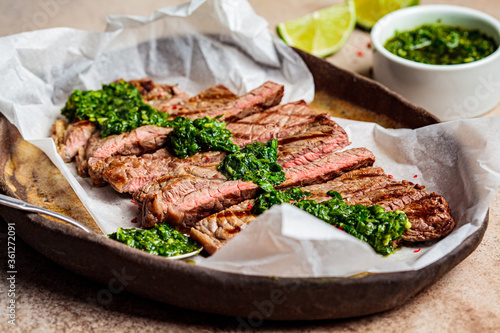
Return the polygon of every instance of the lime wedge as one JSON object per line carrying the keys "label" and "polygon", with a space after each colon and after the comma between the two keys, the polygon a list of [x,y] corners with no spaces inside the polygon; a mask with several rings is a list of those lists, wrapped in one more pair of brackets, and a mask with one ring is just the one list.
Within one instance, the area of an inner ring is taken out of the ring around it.
{"label": "lime wedge", "polygon": [[371,29],[378,20],[387,14],[396,10],[411,6],[418,5],[420,0],[355,0],[355,4],[357,16],[357,22],[360,27],[367,29]]}
{"label": "lime wedge", "polygon": [[312,54],[319,57],[325,57],[338,51],[347,41],[355,26],[356,20],[354,1],[348,0],[346,3],[325,8],[312,13],[300,18],[280,23],[277,27],[278,34],[287,44]]}

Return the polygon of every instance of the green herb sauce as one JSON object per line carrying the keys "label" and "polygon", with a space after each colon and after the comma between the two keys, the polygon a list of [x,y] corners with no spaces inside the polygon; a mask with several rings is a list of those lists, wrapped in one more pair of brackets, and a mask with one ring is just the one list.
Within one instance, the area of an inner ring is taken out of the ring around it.
{"label": "green herb sauce", "polygon": [[116,240],[127,245],[156,255],[168,257],[190,253],[198,250],[200,247],[195,241],[179,232],[166,223],[164,223],[155,225],[152,229],[146,230],[142,230],[134,228],[126,229],[118,228],[116,232],[108,235],[109,238]]}
{"label": "green herb sauce", "polygon": [[258,142],[250,144],[241,150],[231,154],[227,155],[218,168],[229,180],[234,180],[241,179],[245,181],[251,181],[260,186],[264,191],[269,192],[274,191],[273,185],[280,185],[286,178],[282,167],[276,163],[277,159],[277,153],[278,141],[272,138],[267,144]]}
{"label": "green herb sauce", "polygon": [[143,101],[139,91],[136,87],[129,83],[124,81],[116,82],[107,85],[103,84],[101,90],[93,91],[81,91],[77,90],[73,91],[61,112],[69,121],[80,120],[88,120],[94,123],[101,129],[102,137],[130,131],[138,127],[146,125],[169,126],[168,114],[159,111]]}
{"label": "green herb sauce", "polygon": [[[399,239],[405,230],[411,228],[411,223],[409,222],[405,213],[398,210],[387,212],[380,206],[349,205],[344,201],[339,193],[334,191],[329,191],[327,194],[333,198],[321,203],[311,200],[302,200],[291,204],[342,230],[371,245],[376,252],[382,255],[388,255],[395,251],[391,241]],[[291,196],[288,198],[285,194],[275,193],[271,194],[267,193],[261,195],[257,198],[252,212],[258,214],[275,204],[299,200],[300,190],[298,190],[295,197]]]}
{"label": "green herb sauce", "polygon": [[293,201],[298,201],[303,198],[312,195],[308,192],[305,192],[298,188],[287,189],[289,190],[280,191],[274,190],[261,194],[255,201],[252,209],[252,213],[258,215],[262,213],[268,209],[272,206],[276,204],[289,203]]}
{"label": "green herb sauce", "polygon": [[482,33],[478,30],[467,30],[459,27],[437,24],[427,24],[410,31],[396,32],[395,36],[387,41],[384,46],[390,52],[403,58],[421,63],[441,65],[448,65],[469,63],[486,57],[497,50],[498,46],[492,38]]}
{"label": "green herb sauce", "polygon": [[152,125],[167,127],[173,127],[173,132],[169,135],[168,142],[172,152],[178,157],[184,158],[200,152],[213,150],[231,152],[239,151],[239,147],[230,141],[232,135],[230,131],[226,129],[224,122],[208,117],[192,121],[184,117],[178,117],[173,120],[168,120],[168,114],[155,109],[143,100],[138,89],[128,82],[122,81],[115,83],[103,84],[101,90],[93,91],[73,91],[61,112],[69,121],[80,120],[88,120],[96,124],[101,131],[101,137],[128,132],[141,126]]}
{"label": "green herb sauce", "polygon": [[173,129],[168,138],[168,143],[171,150],[177,157],[182,158],[188,157],[203,151],[207,151],[214,150],[218,151],[235,152],[240,148],[230,140],[232,133],[224,127],[227,125],[223,122],[216,121],[220,116],[213,119],[206,117],[192,121],[184,117],[176,117],[173,123]]}

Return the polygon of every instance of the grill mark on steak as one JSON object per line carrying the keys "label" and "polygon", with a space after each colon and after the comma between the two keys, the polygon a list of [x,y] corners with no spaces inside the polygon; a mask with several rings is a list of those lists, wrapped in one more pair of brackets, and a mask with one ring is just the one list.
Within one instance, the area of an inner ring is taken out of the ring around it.
{"label": "grill mark on steak", "polygon": [[257,218],[257,216],[252,214],[248,206],[253,206],[254,200],[250,199],[229,208],[225,210],[211,215],[196,223],[197,224],[191,228],[190,233],[191,238],[201,243],[205,251],[212,255],[226,243]]}
{"label": "grill mark on steak", "polygon": [[284,86],[270,81],[267,82],[223,107],[206,110],[179,110],[176,114],[170,116],[183,116],[192,119],[208,116],[213,118],[222,114],[225,122],[228,123],[244,118],[250,115],[279,104],[283,96]]}
{"label": "grill mark on steak", "polygon": [[[152,198],[147,198],[143,203],[143,212],[142,227],[151,227],[160,222],[168,222],[176,228],[182,231],[188,231],[194,222],[218,211],[222,210],[247,199],[255,197],[259,191],[259,187],[253,183],[236,180],[219,183],[212,186],[188,193],[182,193],[177,201],[167,201],[161,191],[155,193]],[[304,165],[295,166],[284,170],[287,180],[277,188],[284,188],[309,184],[330,179],[350,170],[373,164],[375,159],[372,153],[364,148],[357,148],[341,152],[328,154],[320,160]],[[201,178],[193,177],[192,182],[197,183]],[[176,191],[173,187],[169,191]]]}
{"label": "grill mark on steak", "polygon": [[66,127],[66,121],[62,120],[56,120],[52,128],[52,137],[56,145],[58,153],[66,163],[70,162],[78,153],[81,147],[85,147],[93,133],[97,130],[97,127],[89,121],[85,120],[75,122]]}
{"label": "grill mark on steak", "polygon": [[139,127],[129,132],[124,133],[107,137],[103,140],[99,146],[95,147],[87,157],[104,158],[113,155],[139,155],[145,153],[154,152],[165,144],[168,135],[172,130],[172,128],[161,127],[152,125],[148,125]]}
{"label": "grill mark on steak", "polygon": [[320,114],[315,117],[314,121],[299,127],[293,129],[277,141],[280,146],[278,153],[278,159],[284,168],[305,164],[318,159],[332,152],[340,150],[350,144],[347,134],[344,129],[335,122],[326,114]]}
{"label": "grill mark on steak", "polygon": [[413,183],[403,180],[404,181],[389,184],[385,187],[374,190],[367,193],[363,197],[353,198],[349,199],[349,204],[376,205],[381,206],[388,211],[392,211],[397,209],[401,209],[407,204],[420,199],[428,195],[427,191],[425,191],[423,186],[413,184]]}
{"label": "grill mark on steak", "polygon": [[[338,191],[349,204],[362,204],[367,205],[382,204],[387,211],[399,209],[406,213],[412,227],[405,232],[400,240],[396,240],[397,245],[403,241],[410,243],[429,241],[441,238],[449,234],[455,226],[449,207],[444,197],[434,193],[429,194],[425,191],[423,186],[413,184],[407,181],[397,181],[387,176],[381,168],[368,167],[348,172],[326,183],[307,186],[301,189],[312,194],[308,199],[319,202],[331,199],[326,193],[331,190]],[[213,214],[197,222],[190,231],[191,237],[200,242],[210,255],[211,255],[258,217],[250,213],[255,201],[252,199],[231,207],[226,210]],[[408,189],[407,195],[401,192],[402,188]],[[395,203],[390,203],[391,199]]]}
{"label": "grill mark on steak", "polygon": [[223,85],[209,87],[209,88],[190,98],[181,105],[163,104],[157,107],[159,111],[166,112],[172,117],[180,116],[182,112],[204,112],[209,110],[222,108],[239,98],[233,92]]}
{"label": "grill mark on steak", "polygon": [[295,129],[299,127],[304,126],[314,121],[317,115],[315,111],[304,101],[299,101],[282,105],[278,105],[258,113],[254,114],[232,123],[228,124],[226,127],[233,135],[232,141],[236,144],[241,147],[254,142],[267,142],[272,139],[277,138],[282,138]]}

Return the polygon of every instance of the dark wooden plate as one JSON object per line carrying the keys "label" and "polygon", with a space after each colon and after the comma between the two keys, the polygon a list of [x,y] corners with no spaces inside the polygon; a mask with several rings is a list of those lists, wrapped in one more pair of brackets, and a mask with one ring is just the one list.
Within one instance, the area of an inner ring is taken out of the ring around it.
{"label": "dark wooden plate", "polygon": [[[355,317],[379,312],[400,306],[428,286],[463,260],[479,245],[487,226],[487,219],[478,231],[442,259],[420,270],[394,273],[370,274],[348,278],[283,278],[254,276],[226,273],[203,268],[180,261],[167,260],[128,247],[97,234],[88,234],[78,229],[43,216],[0,207],[0,213],[7,222],[15,223],[17,235],[43,255],[74,272],[107,285],[109,290],[117,288],[155,300],[185,308],[207,312],[249,318],[242,322],[243,328],[251,328],[260,324],[262,319],[287,320],[310,320]],[[95,223],[60,172],[40,150],[23,140],[16,128],[1,115],[0,120],[0,186],[4,193],[42,207],[60,212],[78,220],[100,233]],[[355,114],[362,119],[367,118],[398,127],[416,128],[439,121],[424,110],[409,103],[380,85],[368,79],[342,70],[322,60],[299,51],[314,75],[317,95],[313,105],[318,109]]]}

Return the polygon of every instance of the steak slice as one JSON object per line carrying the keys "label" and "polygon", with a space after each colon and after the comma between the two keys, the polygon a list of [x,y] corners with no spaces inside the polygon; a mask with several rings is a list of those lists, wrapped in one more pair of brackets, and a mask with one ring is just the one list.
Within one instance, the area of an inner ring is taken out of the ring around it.
{"label": "steak slice", "polygon": [[121,133],[123,134],[109,136],[105,138],[87,154],[87,158],[103,158],[114,155],[139,155],[145,153],[153,152],[160,148],[165,144],[168,135],[172,130],[172,128],[162,127],[151,125],[147,125],[145,126],[139,127],[129,132]]}
{"label": "steak slice", "polygon": [[86,147],[88,141],[97,128],[94,124],[89,121],[78,121],[73,123],[66,127],[66,121],[62,120],[56,120],[52,128],[52,138],[54,139],[57,149],[58,154],[63,158],[64,162],[69,163],[77,154],[81,147]]}
{"label": "steak slice", "polygon": [[150,125],[146,125],[125,133],[117,135],[112,135],[105,138],[101,138],[100,131],[96,131],[89,140],[85,149],[80,150],[76,159],[78,172],[83,176],[91,174],[93,184],[97,186],[104,184],[101,174],[103,169],[108,165],[104,161],[107,157],[115,155],[138,155],[156,151],[164,145],[172,128],[161,127]]}
{"label": "steak slice", "polygon": [[[250,140],[262,139],[266,143],[270,138],[283,137],[284,144],[280,146],[279,160],[287,167],[307,163],[311,160],[317,159],[329,153],[340,149],[349,144],[347,135],[343,129],[326,115],[317,115],[305,102],[301,101],[278,106],[263,112],[269,114],[263,118],[267,120],[272,119],[273,124],[279,121],[280,127],[263,125],[256,123],[246,122],[247,118],[255,119],[257,115],[251,116],[231,124],[228,127],[233,125],[233,142],[238,142],[240,145],[255,142]],[[197,166],[206,165],[208,161],[213,162],[221,162],[226,154],[221,152],[211,152],[195,155],[186,159],[174,159],[168,162],[158,162],[158,166],[150,160],[149,156],[144,156],[147,161],[141,162],[142,157],[133,157],[134,163],[126,163],[125,159],[119,156],[115,156],[107,159],[92,169],[91,178],[97,180],[93,183],[98,186],[99,173],[106,174],[102,179],[110,183],[114,188],[131,193],[138,188],[134,185],[130,186],[123,185],[127,182],[138,184],[143,181],[135,181],[134,177],[145,175],[155,176],[171,175],[175,173],[173,170],[188,166]],[[148,187],[148,190],[141,190],[134,198],[140,204],[145,196],[154,189],[162,186],[158,185],[157,187]],[[248,136],[247,133],[251,133],[256,126],[259,134],[254,136]],[[124,170],[122,169],[134,168],[134,170]],[[163,179],[158,179],[160,184]],[[107,167],[113,164],[111,169]],[[267,128],[268,132],[263,131]]]}
{"label": "steak slice", "polygon": [[190,237],[202,244],[204,250],[211,255],[215,253],[219,249],[257,218],[257,215],[252,214],[251,209],[254,203],[254,199],[250,199],[238,204],[234,205],[227,209],[211,215],[199,221],[190,229]]}
{"label": "steak slice", "polygon": [[[170,187],[168,191],[162,190],[155,193],[152,197],[148,197],[143,203],[142,227],[151,227],[158,223],[167,222],[180,231],[189,231],[196,221],[248,199],[255,197],[259,191],[259,187],[253,183],[240,180],[225,181],[188,193],[184,192],[177,196],[175,187]],[[363,147],[329,154],[319,160],[303,165],[295,166],[284,170],[287,180],[277,187],[284,188],[307,185],[336,177],[343,173],[360,167],[372,165],[376,159],[372,153]],[[198,177],[192,177],[192,183],[203,181]],[[169,200],[172,195],[179,200]]]}
{"label": "steak slice", "polygon": [[[144,78],[137,80],[133,80],[127,81],[136,87],[137,87],[143,99],[155,108],[159,110],[164,106],[183,104],[191,97],[175,85],[162,84],[158,84],[152,80],[148,78]],[[122,81],[122,79],[114,81],[117,82]]]}
{"label": "steak slice", "polygon": [[233,135],[232,141],[236,144],[241,147],[254,142],[261,142],[265,143],[274,138],[281,138],[293,131],[314,121],[317,115],[316,113],[305,101],[301,101],[289,103],[282,105],[278,105],[236,121],[225,126]]}
{"label": "steak slice", "polygon": [[222,107],[209,109],[185,110],[179,110],[178,108],[176,113],[170,113],[171,117],[182,116],[191,119],[201,118],[208,116],[213,118],[217,116],[222,115],[225,122],[228,123],[244,118],[250,115],[279,104],[283,96],[285,86],[269,81],[240,97],[227,105]]}
{"label": "steak slice", "polygon": [[89,159],[93,164],[89,170],[89,174],[94,185],[104,185],[104,182],[110,183],[113,188],[120,193],[127,192],[133,192],[155,179],[164,175],[163,170],[166,169],[174,158],[167,148],[162,148],[151,154],[144,154],[139,157],[135,156],[127,156],[117,155],[102,159]]}
{"label": "steak slice", "polygon": [[233,92],[223,85],[209,87],[209,88],[190,98],[180,105],[165,103],[157,106],[159,111],[166,112],[173,117],[177,116],[179,112],[197,112],[202,113],[210,110],[223,108],[238,98]]}
{"label": "steak slice", "polygon": [[315,117],[313,121],[299,127],[294,128],[278,140],[280,148],[278,152],[278,159],[284,168],[288,168],[308,163],[316,160],[332,152],[337,151],[342,149],[350,144],[347,134],[343,128],[334,121],[326,114],[320,114]]}
{"label": "steak slice", "polygon": [[407,216],[412,225],[413,226],[404,233],[402,239],[407,242],[422,242],[442,238],[449,234],[453,229],[455,225],[449,206],[444,197],[433,192],[433,193],[406,205],[401,209]]}
{"label": "steak slice", "polygon": [[[167,148],[163,148],[151,154],[144,154],[140,156],[123,156],[119,155],[111,156],[105,159],[97,159],[95,164],[89,169],[89,173],[93,181],[94,185],[104,185],[96,182],[100,180],[107,182],[117,191],[121,193],[134,193],[138,191],[151,191],[154,184],[156,179],[161,183],[164,179],[180,176],[190,172],[188,169],[197,166],[203,166],[214,163],[220,163],[225,155],[219,152],[212,152],[194,155],[194,157],[184,159],[180,159],[172,155]],[[164,178],[165,174],[169,176]]]}
{"label": "steak slice", "polygon": [[168,166],[167,171],[164,175],[155,179],[144,185],[133,193],[133,197],[136,203],[142,206],[142,202],[147,198],[153,197],[156,192],[164,190],[166,187],[175,182],[176,177],[189,175],[201,178],[218,178],[222,179],[223,176],[214,167],[219,165],[225,156],[225,153],[219,152],[207,152],[205,153],[197,154],[187,158],[183,159],[174,158]]}
{"label": "steak slice", "polygon": [[[301,188],[312,194],[308,199],[319,202],[331,199],[326,193],[331,190],[339,192],[349,204],[381,205],[388,211],[399,209],[406,213],[409,220],[412,225],[402,236],[401,240],[396,240],[396,246],[403,241],[410,243],[428,241],[442,238],[450,233],[455,224],[450,212],[449,206],[443,197],[435,193],[428,194],[422,186],[413,184],[407,181],[397,181],[387,176],[381,168],[369,167],[348,172],[326,183],[313,185]],[[209,254],[213,254],[247,225],[258,217],[250,212],[255,200],[251,199],[217,213],[197,222],[190,232],[191,236],[202,244]],[[406,194],[403,188],[407,190]]]}

